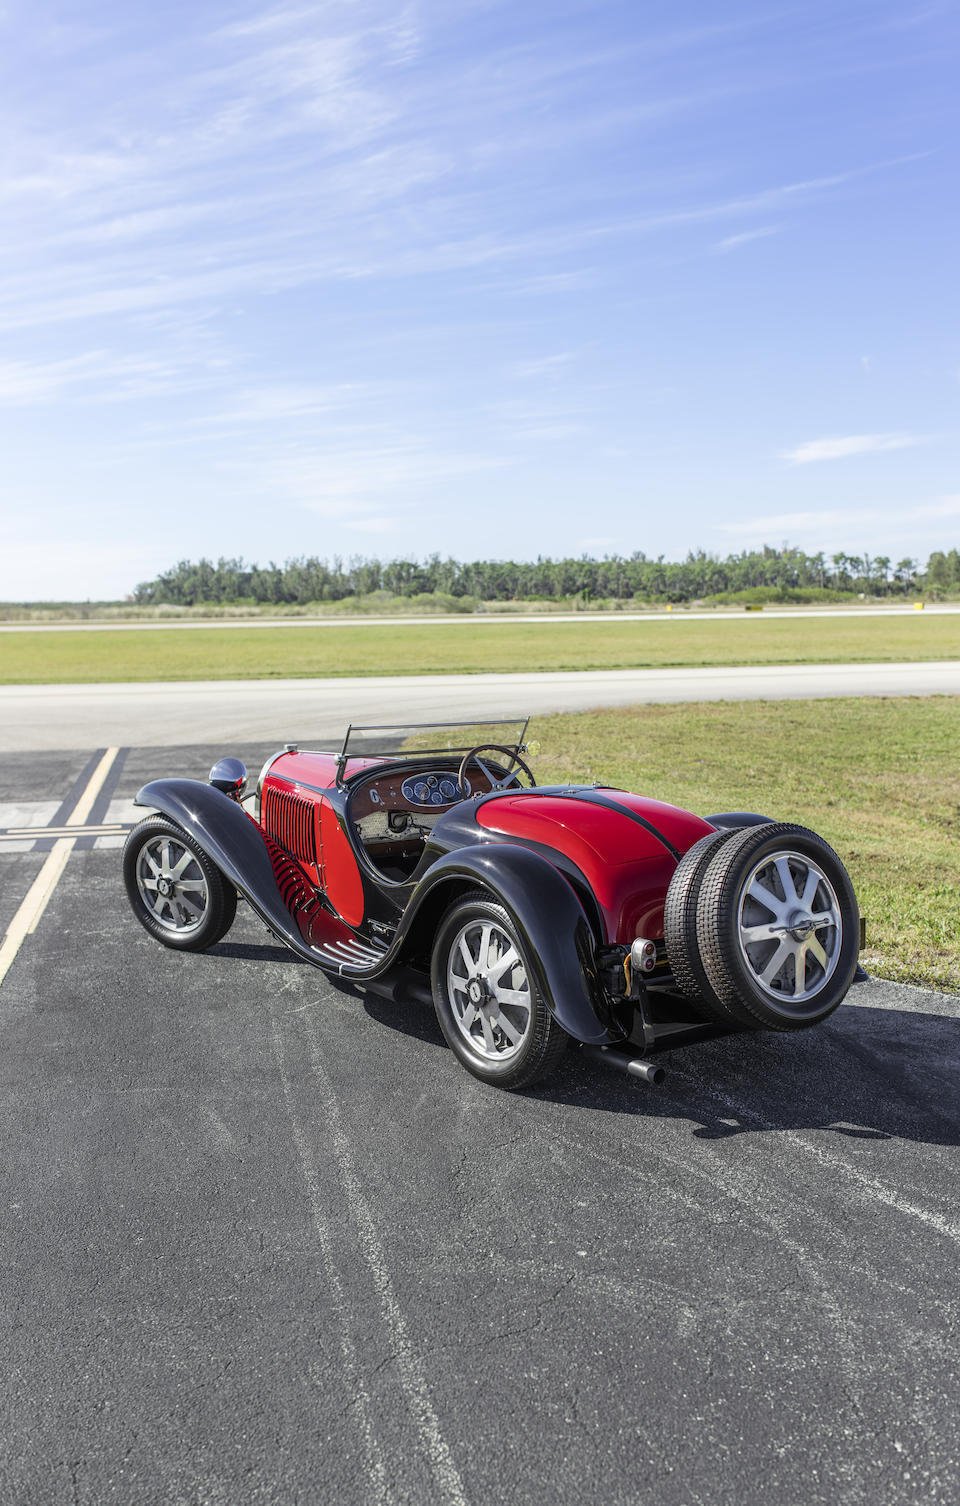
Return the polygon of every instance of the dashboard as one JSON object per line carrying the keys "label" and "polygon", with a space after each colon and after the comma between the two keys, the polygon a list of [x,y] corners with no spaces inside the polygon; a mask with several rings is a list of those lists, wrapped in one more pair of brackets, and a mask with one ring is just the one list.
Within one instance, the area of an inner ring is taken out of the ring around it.
{"label": "dashboard", "polygon": [[[405,801],[416,807],[427,808],[450,804],[462,798],[463,794],[454,775],[447,771],[417,772],[404,780],[401,786],[401,793]],[[469,781],[466,781],[468,795],[470,792]]]}
{"label": "dashboard", "polygon": [[[349,798],[349,814],[363,845],[376,865],[389,877],[405,876],[413,868],[436,821],[444,812],[463,799],[455,768],[419,768],[411,772],[409,763],[395,770],[378,773],[357,782]],[[485,794],[491,789],[491,782],[479,768],[472,767],[467,782],[468,795]],[[495,764],[490,770],[494,778],[504,777]]]}

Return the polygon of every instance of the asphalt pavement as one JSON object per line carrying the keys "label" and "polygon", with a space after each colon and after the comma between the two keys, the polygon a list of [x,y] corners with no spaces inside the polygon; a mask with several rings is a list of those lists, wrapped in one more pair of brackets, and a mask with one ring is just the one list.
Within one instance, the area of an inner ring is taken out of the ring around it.
{"label": "asphalt pavement", "polygon": [[[112,767],[43,914],[0,986],[0,1079],[3,1089],[0,1501],[15,1506],[182,1506],[569,1503],[723,1506],[954,1503],[960,1493],[958,1291],[959,999],[871,981],[822,1027],[793,1036],[729,1037],[666,1054],[664,1087],[638,1086],[571,1054],[553,1081],[516,1096],[482,1086],[457,1066],[428,1007],[392,1004],[336,985],[279,949],[243,905],[232,933],[208,955],[178,955],[157,946],[126,911],[116,837],[91,834],[130,814],[129,797],[145,778],[172,772],[204,776],[217,746],[126,751]],[[53,846],[45,836],[92,765],[86,751],[0,759],[0,827],[37,827],[38,837],[0,846],[0,931],[7,925]],[[268,745],[238,749],[253,767]]]}
{"label": "asphalt pavement", "polygon": [[245,680],[0,686],[0,753],[68,748],[87,749],[98,744],[167,747],[223,741],[293,740],[304,746],[339,746],[348,723],[396,723],[535,715],[650,702],[671,703],[711,700],[793,699],[813,697],[960,694],[960,661],[934,663],[827,664],[500,674],[474,674],[277,680]]}

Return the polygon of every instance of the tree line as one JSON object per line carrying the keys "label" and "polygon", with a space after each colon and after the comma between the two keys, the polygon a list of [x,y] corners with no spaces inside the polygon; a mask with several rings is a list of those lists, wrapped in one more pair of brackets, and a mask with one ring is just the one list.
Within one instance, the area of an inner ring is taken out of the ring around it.
{"label": "tree line", "polygon": [[526,561],[484,560],[463,562],[433,554],[424,560],[302,557],[260,566],[237,559],[182,561],[136,588],[132,597],[138,604],[179,605],[254,603],[281,606],[343,600],[383,593],[398,597],[434,596],[482,602],[521,600],[634,600],[676,603],[752,594],[770,600],[829,599],[832,595],[906,596],[920,592],[937,595],[960,591],[960,551],[934,552],[923,566],[916,559],[841,553],[809,555],[793,547],[766,548],[718,557],[698,549],[679,562],[633,554]]}

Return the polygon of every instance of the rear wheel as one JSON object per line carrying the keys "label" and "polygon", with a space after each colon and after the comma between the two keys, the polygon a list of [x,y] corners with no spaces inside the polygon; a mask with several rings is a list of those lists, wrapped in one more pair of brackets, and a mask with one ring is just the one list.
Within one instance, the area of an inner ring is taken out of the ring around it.
{"label": "rear wheel", "polygon": [[553,1018],[537,988],[516,925],[505,908],[483,892],[475,892],[455,903],[443,919],[434,942],[431,972],[432,991],[438,1020],[449,1046],[473,1075],[488,1083],[510,1089],[522,1088],[551,1072],[564,1052],[568,1038]]}
{"label": "rear wheel", "polygon": [[155,816],[142,821],[128,836],[123,853],[124,883],[132,910],[143,927],[161,944],[177,950],[200,951],[212,946],[226,934],[236,916],[237,890],[226,880],[193,837],[165,817]]}

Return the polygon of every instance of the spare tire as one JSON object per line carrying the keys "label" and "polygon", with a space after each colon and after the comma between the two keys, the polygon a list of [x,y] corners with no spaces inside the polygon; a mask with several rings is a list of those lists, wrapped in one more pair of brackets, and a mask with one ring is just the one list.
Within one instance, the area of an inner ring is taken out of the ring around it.
{"label": "spare tire", "polygon": [[700,881],[696,915],[696,942],[704,974],[717,1001],[731,1011],[768,1028],[787,1030],[812,1025],[827,1017],[843,1000],[853,981],[859,953],[859,908],[850,878],[835,851],[813,831],[788,823],[770,823],[737,831],[713,852]]}
{"label": "spare tire", "polygon": [[721,848],[739,834],[732,828],[713,831],[700,839],[684,854],[671,880],[666,897],[664,913],[664,937],[668,960],[677,986],[705,1019],[738,1028],[756,1023],[752,1016],[725,1003],[715,992],[705,970],[700,954],[697,924],[698,903],[705,874]]}

